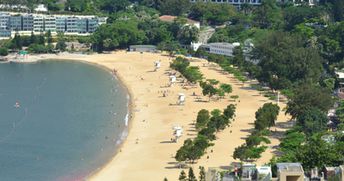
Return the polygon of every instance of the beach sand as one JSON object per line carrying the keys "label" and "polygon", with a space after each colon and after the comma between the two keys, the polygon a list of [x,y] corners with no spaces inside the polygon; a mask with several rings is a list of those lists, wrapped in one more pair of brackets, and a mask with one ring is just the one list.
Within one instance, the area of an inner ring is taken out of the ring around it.
{"label": "beach sand", "polygon": [[[217,140],[212,143],[216,144],[207,150],[207,154],[202,157],[196,164],[191,165],[195,170],[198,176],[198,166],[227,168],[231,162],[236,161],[232,157],[234,149],[243,143],[252,130],[255,113],[263,104],[270,101],[257,91],[250,88],[250,84],[256,82],[252,81],[242,84],[231,75],[222,73],[219,67],[214,64],[209,64],[203,59],[193,59],[191,65],[199,66],[206,79],[216,79],[223,83],[230,83],[233,87],[233,92],[229,95],[238,95],[239,99],[235,101],[226,96],[227,98],[216,101],[207,102],[208,98],[201,95],[201,90],[199,86],[183,88],[180,82],[171,87],[167,86],[169,82],[169,62],[173,59],[166,55],[147,53],[136,53],[120,51],[110,54],[80,55],[71,56],[67,54],[62,56],[50,55],[42,56],[41,59],[55,58],[80,60],[101,65],[117,72],[116,73],[130,92],[132,101],[130,127],[129,135],[119,151],[111,161],[89,178],[89,180],[100,181],[120,181],[125,180],[129,181],[144,180],[162,180],[166,177],[170,181],[177,180],[181,169],[176,168],[176,162],[173,156],[183,143],[186,138],[192,138],[196,136],[194,124],[197,113],[200,109],[212,110],[216,108],[221,110],[230,104],[237,104],[236,116],[230,127],[217,134]],[[275,131],[270,138],[272,143],[268,144],[269,148],[257,162],[258,166],[267,163],[272,158],[275,146],[279,145],[278,137],[282,134],[288,119],[281,111],[276,126],[270,129]],[[177,143],[171,142],[173,132],[172,126],[183,126],[184,134]],[[179,93],[184,93],[186,97],[185,105],[176,105]],[[154,72],[154,64],[156,60],[161,60],[161,67],[158,71]],[[196,102],[196,97],[192,95],[194,91],[204,101]],[[281,109],[285,107],[285,103],[280,103]],[[163,97],[163,91],[167,91],[167,96]]]}

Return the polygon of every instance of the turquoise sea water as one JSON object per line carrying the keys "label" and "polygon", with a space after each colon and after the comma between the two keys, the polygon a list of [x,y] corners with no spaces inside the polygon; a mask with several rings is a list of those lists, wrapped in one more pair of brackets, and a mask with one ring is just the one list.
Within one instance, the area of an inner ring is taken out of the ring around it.
{"label": "turquoise sea water", "polygon": [[[98,67],[82,63],[69,61],[43,61],[32,64],[22,64],[10,63],[0,64],[0,180],[7,181],[40,181],[55,180],[60,181],[81,180],[111,159],[115,153],[121,139],[125,137],[128,108],[128,96],[126,91],[110,73]],[[14,106],[18,100],[19,108]]]}

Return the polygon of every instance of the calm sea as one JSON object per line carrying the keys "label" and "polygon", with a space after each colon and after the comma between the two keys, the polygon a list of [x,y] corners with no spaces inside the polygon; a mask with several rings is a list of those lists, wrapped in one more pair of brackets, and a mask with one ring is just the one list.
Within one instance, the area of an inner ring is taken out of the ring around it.
{"label": "calm sea", "polygon": [[[126,131],[126,121],[128,110],[128,96],[126,91],[110,73],[98,67],[82,63],[69,61],[44,61],[32,64],[22,64],[10,63],[0,64],[0,180],[7,181],[52,181],[56,180],[60,181],[81,180],[111,159],[115,153],[119,143]],[[15,107],[16,101],[20,107]]]}

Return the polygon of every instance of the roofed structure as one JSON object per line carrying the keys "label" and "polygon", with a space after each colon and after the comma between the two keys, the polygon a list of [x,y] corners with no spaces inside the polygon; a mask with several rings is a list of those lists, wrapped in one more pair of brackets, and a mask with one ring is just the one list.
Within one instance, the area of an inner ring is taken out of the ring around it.
{"label": "roofed structure", "polygon": [[304,171],[302,166],[301,163],[277,163],[277,175],[279,179],[279,181],[304,181]]}

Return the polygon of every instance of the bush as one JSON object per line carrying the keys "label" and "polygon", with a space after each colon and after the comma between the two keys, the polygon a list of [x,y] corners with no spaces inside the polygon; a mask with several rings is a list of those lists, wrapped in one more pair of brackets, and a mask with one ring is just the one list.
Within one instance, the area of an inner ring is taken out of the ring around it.
{"label": "bush", "polygon": [[0,56],[7,56],[8,54],[8,49],[6,48],[2,48],[1,46],[0,51]]}
{"label": "bush", "polygon": [[49,49],[48,51],[48,48],[43,45],[39,44],[32,44],[28,47],[28,51],[32,53],[48,53]]}

